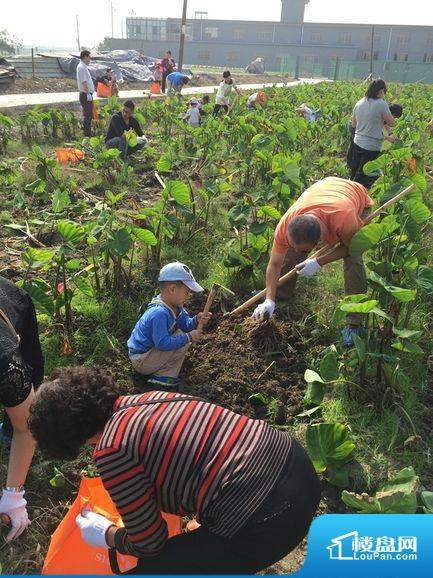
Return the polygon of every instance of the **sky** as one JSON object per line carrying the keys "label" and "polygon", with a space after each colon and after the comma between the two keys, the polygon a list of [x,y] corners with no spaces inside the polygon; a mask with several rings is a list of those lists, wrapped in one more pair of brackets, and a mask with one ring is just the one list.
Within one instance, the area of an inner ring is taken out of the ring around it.
{"label": "sky", "polygon": [[[0,0],[0,30],[5,29],[25,45],[61,47],[70,48],[76,46],[76,14],[79,19],[81,45],[93,48],[106,36],[111,36],[111,17],[110,0],[79,0],[74,2],[62,0]],[[306,21],[327,22],[412,24],[433,25],[433,0],[411,0],[410,4],[403,0],[310,0],[306,10]],[[264,2],[257,0],[188,0],[188,17],[193,17],[196,10],[207,10],[209,18],[224,19],[280,20],[280,0],[268,0]],[[182,10],[182,0],[113,0],[113,20],[114,36],[122,37],[122,23],[128,15],[147,17],[180,17]]]}

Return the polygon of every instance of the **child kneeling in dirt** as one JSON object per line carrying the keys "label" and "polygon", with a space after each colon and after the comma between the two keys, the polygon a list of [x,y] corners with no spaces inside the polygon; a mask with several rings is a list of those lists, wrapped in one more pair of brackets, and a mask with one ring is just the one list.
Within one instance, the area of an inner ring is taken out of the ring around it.
{"label": "child kneeling in dirt", "polygon": [[191,344],[200,341],[203,333],[196,329],[202,318],[206,321],[210,319],[211,313],[205,316],[201,313],[191,318],[183,306],[192,293],[202,292],[203,288],[196,282],[190,268],[178,261],[167,265],[161,269],[158,280],[161,293],[151,302],[142,316],[137,323],[128,341],[129,355],[133,367],[138,373],[148,376],[148,384],[157,389],[162,387],[176,390],[179,385],[179,374],[188,349]]}

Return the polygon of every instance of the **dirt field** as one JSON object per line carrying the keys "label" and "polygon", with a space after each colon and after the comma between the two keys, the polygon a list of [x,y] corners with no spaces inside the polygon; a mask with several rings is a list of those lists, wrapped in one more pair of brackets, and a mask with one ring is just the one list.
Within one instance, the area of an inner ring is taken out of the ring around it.
{"label": "dirt field", "polygon": [[[75,91],[77,87],[75,79],[71,78],[19,78],[10,86],[6,88],[0,87],[0,94],[27,94],[40,93],[63,92],[71,92]],[[234,74],[233,76],[238,84],[254,83],[274,83],[283,81],[280,75],[272,74],[255,75],[250,74]],[[202,73],[196,73],[191,81],[190,86],[205,86],[218,84],[221,80],[221,74],[208,73],[204,72]],[[121,85],[120,90],[134,90],[145,89],[149,87],[150,83],[140,82],[130,82]]]}

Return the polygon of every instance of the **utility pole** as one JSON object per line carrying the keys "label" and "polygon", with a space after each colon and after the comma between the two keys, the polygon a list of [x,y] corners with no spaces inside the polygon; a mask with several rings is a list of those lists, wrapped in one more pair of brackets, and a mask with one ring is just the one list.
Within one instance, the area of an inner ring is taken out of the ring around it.
{"label": "utility pole", "polygon": [[76,17],[76,25],[77,39],[76,37],[78,51],[80,54],[81,48],[80,38],[79,31],[79,18],[77,14]]}
{"label": "utility pole", "polygon": [[183,0],[183,8],[181,28],[180,39],[179,54],[178,71],[182,71],[184,55],[184,50],[186,31],[186,26],[187,6],[188,0]]}
{"label": "utility pole", "polygon": [[374,38],[375,28],[373,24],[371,32],[371,43],[370,62],[370,73],[371,77],[373,76],[374,68]]}
{"label": "utility pole", "polygon": [[110,2],[111,18],[111,37],[114,38],[114,23],[113,10],[113,2]]}

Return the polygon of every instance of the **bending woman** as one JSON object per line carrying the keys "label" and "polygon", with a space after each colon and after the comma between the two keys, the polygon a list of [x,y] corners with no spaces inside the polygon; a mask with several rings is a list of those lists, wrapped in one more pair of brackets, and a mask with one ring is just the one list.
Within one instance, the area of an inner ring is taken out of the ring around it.
{"label": "bending woman", "polygon": [[385,138],[384,131],[384,126],[393,127],[396,121],[390,110],[385,98],[387,90],[386,83],[381,79],[371,82],[364,97],[355,105],[351,120],[352,126],[355,130],[353,149],[350,156],[351,168],[351,175],[350,179],[363,185],[367,188],[371,187],[377,178],[377,175],[366,175],[363,170],[366,163],[375,159],[380,155],[383,142]]}
{"label": "bending woman", "polygon": [[[19,536],[29,524],[24,495],[24,484],[34,452],[35,443],[28,429],[27,422],[30,404],[34,396],[34,386],[39,385],[43,378],[44,364],[38,333],[38,328],[34,306],[27,293],[4,278],[0,276],[0,402],[4,407],[13,429],[6,485],[2,492],[0,503],[0,512],[10,516],[12,528],[5,540],[10,541]],[[2,427],[2,439],[7,437],[7,418]]]}
{"label": "bending woman", "polygon": [[[103,517],[92,512],[83,512],[77,519],[83,538],[96,547],[114,548],[121,553],[128,553],[140,559],[132,574],[197,574],[254,573],[269,566],[289,553],[306,535],[320,500],[320,485],[310,460],[303,448],[287,434],[272,428],[263,421],[253,420],[197,398],[166,392],[154,392],[119,398],[114,380],[101,369],[76,367],[60,370],[53,381],[43,384],[36,394],[30,412],[29,426],[41,449],[58,458],[74,459],[85,444],[96,445],[93,457],[104,484],[122,517],[125,528],[118,528]],[[179,515],[195,515],[200,528],[168,539],[166,524],[160,510]]]}

